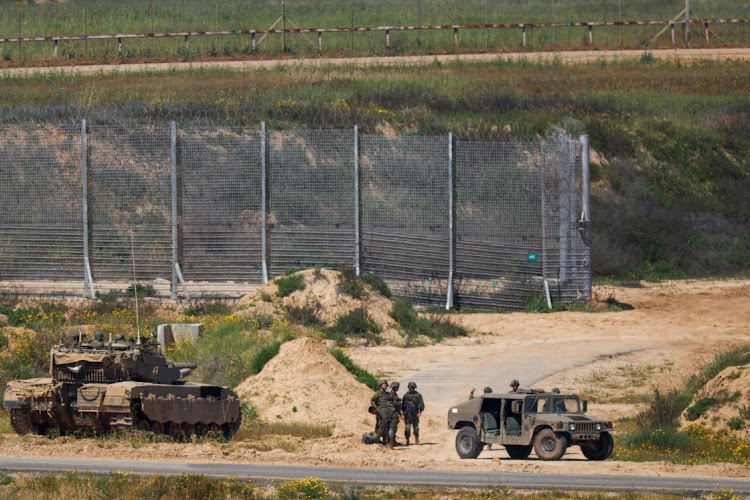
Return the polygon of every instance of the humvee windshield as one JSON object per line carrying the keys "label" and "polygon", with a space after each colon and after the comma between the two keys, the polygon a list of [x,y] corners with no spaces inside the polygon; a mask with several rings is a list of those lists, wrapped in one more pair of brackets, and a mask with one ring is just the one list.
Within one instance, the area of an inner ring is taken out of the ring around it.
{"label": "humvee windshield", "polygon": [[534,396],[525,399],[525,405],[524,409],[525,413],[553,413],[557,414],[572,413],[580,413],[580,406],[579,399],[574,396]]}

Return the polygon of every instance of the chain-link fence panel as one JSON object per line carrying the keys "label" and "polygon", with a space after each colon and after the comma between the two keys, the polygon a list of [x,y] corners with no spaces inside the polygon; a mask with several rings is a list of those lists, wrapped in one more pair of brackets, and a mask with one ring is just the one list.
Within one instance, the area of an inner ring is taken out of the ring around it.
{"label": "chain-link fence panel", "polygon": [[542,270],[542,173],[540,161],[540,144],[536,142],[488,142],[456,141],[456,278],[454,303],[457,308],[472,309],[522,309],[529,294],[543,291]]}
{"label": "chain-link fence panel", "polygon": [[274,131],[268,133],[269,157],[269,185],[268,244],[269,266],[271,274],[279,274],[291,268],[309,268],[317,266],[337,268],[345,264],[354,264],[355,244],[354,221],[354,130],[296,130],[292,131]]}
{"label": "chain-link fence panel", "polygon": [[374,272],[387,281],[395,297],[426,305],[439,306],[446,304],[450,258],[450,152],[449,136],[386,136],[364,135],[360,138],[360,171],[362,198],[362,272]]}
{"label": "chain-link fence panel", "polygon": [[551,299],[558,302],[571,303],[585,298],[591,278],[590,273],[590,248],[584,244],[578,222],[582,214],[580,152],[580,145],[566,135],[560,134],[549,138],[542,144],[543,190],[542,211],[544,219],[543,236],[544,251],[543,256],[544,275],[548,282]]}
{"label": "chain-link fence panel", "polygon": [[156,295],[169,295],[172,272],[171,267],[172,245],[171,206],[172,208],[170,133],[168,125],[154,127],[90,126],[88,135],[89,163],[88,174],[90,229],[90,256],[93,278],[99,290],[113,289],[120,291],[133,281],[135,275],[140,284],[153,287]]}
{"label": "chain-link fence panel", "polygon": [[261,268],[262,264],[261,237],[262,219],[261,180],[261,139],[259,131],[231,128],[201,128],[182,132],[179,137],[180,151],[180,183],[181,233],[179,262],[190,296],[239,296],[247,292],[251,286],[262,283]]}
{"label": "chain-link fence panel", "polygon": [[80,294],[83,290],[83,258],[81,154],[81,127],[72,125],[23,126],[0,126],[0,292],[43,293],[63,292]]}

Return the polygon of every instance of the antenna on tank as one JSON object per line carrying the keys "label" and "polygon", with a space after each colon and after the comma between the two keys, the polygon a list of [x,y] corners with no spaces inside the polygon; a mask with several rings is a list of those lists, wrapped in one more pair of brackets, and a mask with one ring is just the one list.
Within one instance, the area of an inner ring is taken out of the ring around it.
{"label": "antenna on tank", "polygon": [[135,262],[134,251],[134,240],[132,227],[130,232],[131,242],[131,254],[133,269],[133,285],[135,300],[136,317],[137,337],[137,345],[141,345],[141,339],[139,325],[139,310],[138,301],[137,282]]}

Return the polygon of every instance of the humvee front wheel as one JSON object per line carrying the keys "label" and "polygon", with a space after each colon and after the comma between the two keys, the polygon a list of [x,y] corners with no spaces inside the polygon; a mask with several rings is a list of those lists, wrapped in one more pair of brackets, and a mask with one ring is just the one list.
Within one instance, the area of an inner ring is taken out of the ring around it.
{"label": "humvee front wheel", "polygon": [[589,442],[581,445],[582,452],[587,459],[599,461],[604,460],[610,457],[613,451],[614,446],[614,442],[613,438],[609,432],[602,432],[599,440]]}
{"label": "humvee front wheel", "polygon": [[484,445],[478,438],[476,429],[471,426],[461,428],[456,437],[456,450],[460,458],[465,459],[474,459],[479,455]]}
{"label": "humvee front wheel", "polygon": [[536,436],[534,440],[534,447],[536,455],[541,459],[547,461],[558,460],[564,455],[567,448],[567,440],[564,436],[556,434],[552,429],[547,428],[540,431]]}
{"label": "humvee front wheel", "polygon": [[522,460],[528,458],[532,450],[533,446],[531,445],[506,445],[505,448],[511,459],[518,459]]}

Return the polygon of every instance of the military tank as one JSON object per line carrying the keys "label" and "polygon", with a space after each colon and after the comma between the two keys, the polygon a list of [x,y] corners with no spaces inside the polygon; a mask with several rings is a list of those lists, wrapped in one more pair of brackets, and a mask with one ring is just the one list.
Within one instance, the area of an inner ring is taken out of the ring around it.
{"label": "military tank", "polygon": [[11,381],[7,384],[4,395],[4,406],[9,409],[11,426],[19,434],[44,434],[51,429],[58,429],[60,433],[79,432],[100,434],[118,430],[135,429],[169,436],[176,441],[211,435],[230,440],[241,424],[240,402],[238,396],[228,388],[178,380],[189,375],[196,364],[172,362],[159,353],[158,345],[143,336],[136,341],[127,341],[119,334],[113,342],[104,342],[99,331],[92,342],[82,342],[80,336],[76,340],[52,346],[50,354],[50,377]]}

